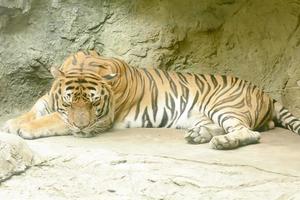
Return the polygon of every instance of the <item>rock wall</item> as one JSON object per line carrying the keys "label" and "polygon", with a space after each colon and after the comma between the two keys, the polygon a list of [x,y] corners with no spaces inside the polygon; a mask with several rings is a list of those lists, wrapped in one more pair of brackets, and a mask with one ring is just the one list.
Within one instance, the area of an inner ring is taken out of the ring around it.
{"label": "rock wall", "polygon": [[53,0],[1,0],[0,6],[0,116],[28,109],[49,87],[51,83],[50,67],[59,65],[67,55],[80,49],[95,49],[105,55],[120,57],[132,65],[140,67],[156,67],[170,70],[187,71],[206,73],[232,74],[253,82],[262,87],[272,96],[291,109],[294,114],[300,115],[300,0],[294,0],[196,0],[136,0],[130,1],[88,0],[84,1],[78,0],[71,1]]}

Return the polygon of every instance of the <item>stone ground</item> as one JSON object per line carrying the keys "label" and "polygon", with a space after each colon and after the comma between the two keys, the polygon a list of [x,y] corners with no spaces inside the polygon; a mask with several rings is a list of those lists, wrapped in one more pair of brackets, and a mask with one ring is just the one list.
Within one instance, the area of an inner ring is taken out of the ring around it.
{"label": "stone ground", "polygon": [[0,185],[0,200],[7,200],[47,200],[84,199],[89,200],[102,199],[106,200],[115,199],[120,200],[159,199],[170,200],[176,199],[181,200],[186,199],[190,200],[197,199],[242,199],[271,200],[300,199],[300,137],[282,129],[278,128],[264,133],[260,144],[252,145],[229,151],[219,151],[210,149],[207,144],[199,145],[192,145],[186,144],[180,131],[165,129],[129,129],[121,131],[112,131],[94,138],[77,138],[70,136],[53,137],[27,141],[29,146],[42,158],[42,162],[28,169],[24,173],[14,176]]}

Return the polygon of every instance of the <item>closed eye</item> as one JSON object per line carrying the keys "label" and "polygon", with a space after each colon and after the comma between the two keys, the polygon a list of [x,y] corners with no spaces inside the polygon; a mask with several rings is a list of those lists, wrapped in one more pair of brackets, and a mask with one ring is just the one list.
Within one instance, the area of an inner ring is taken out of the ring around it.
{"label": "closed eye", "polygon": [[100,97],[98,96],[96,97],[94,97],[93,101],[95,102],[100,100]]}
{"label": "closed eye", "polygon": [[65,102],[64,102],[61,104],[65,107],[69,107],[71,105],[69,104]]}
{"label": "closed eye", "polygon": [[98,106],[100,103],[100,99],[97,100],[93,102],[93,106]]}
{"label": "closed eye", "polygon": [[57,111],[62,114],[65,115],[67,114],[65,110],[60,108],[58,108]]}

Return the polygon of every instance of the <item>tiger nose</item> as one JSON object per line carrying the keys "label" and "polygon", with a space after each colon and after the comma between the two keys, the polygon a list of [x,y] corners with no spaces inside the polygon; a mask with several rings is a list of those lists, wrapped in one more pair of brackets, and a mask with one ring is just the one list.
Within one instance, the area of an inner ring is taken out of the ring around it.
{"label": "tiger nose", "polygon": [[75,123],[74,121],[73,125],[82,130],[82,129],[86,128],[89,124],[90,123],[81,123],[79,122]]}

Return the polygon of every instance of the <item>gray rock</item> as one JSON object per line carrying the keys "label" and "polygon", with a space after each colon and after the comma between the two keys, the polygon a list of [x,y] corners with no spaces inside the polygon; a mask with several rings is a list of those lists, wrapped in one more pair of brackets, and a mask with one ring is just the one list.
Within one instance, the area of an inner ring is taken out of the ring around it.
{"label": "gray rock", "polygon": [[0,182],[1,182],[9,178],[14,175],[17,175],[23,172],[28,168],[34,164],[35,164],[37,157],[36,157],[23,139],[15,135],[0,132]]}
{"label": "gray rock", "polygon": [[156,67],[170,70],[185,71],[190,71],[198,73],[214,73],[235,75],[253,82],[264,89],[277,100],[281,101],[297,115],[300,116],[300,87],[297,83],[300,77],[299,38],[300,34],[299,25],[300,5],[294,2],[288,3],[284,1],[275,2],[271,0],[261,1],[207,0],[203,1],[191,0],[183,1],[179,0],[167,1],[154,0],[150,1],[108,1],[100,0],[82,1],[78,0],[70,1],[53,0],[49,1],[4,0],[0,4],[0,116],[25,110],[40,96],[48,89],[51,82],[49,67],[60,65],[66,56],[80,49],[95,49],[104,55],[122,58],[132,65],[139,67]]}
{"label": "gray rock", "polygon": [[[6,9],[10,9],[21,10],[23,14],[24,13],[29,11],[31,7],[31,0],[1,0],[0,3],[0,7],[3,13],[5,10]],[[0,13],[1,15],[1,11]]]}

